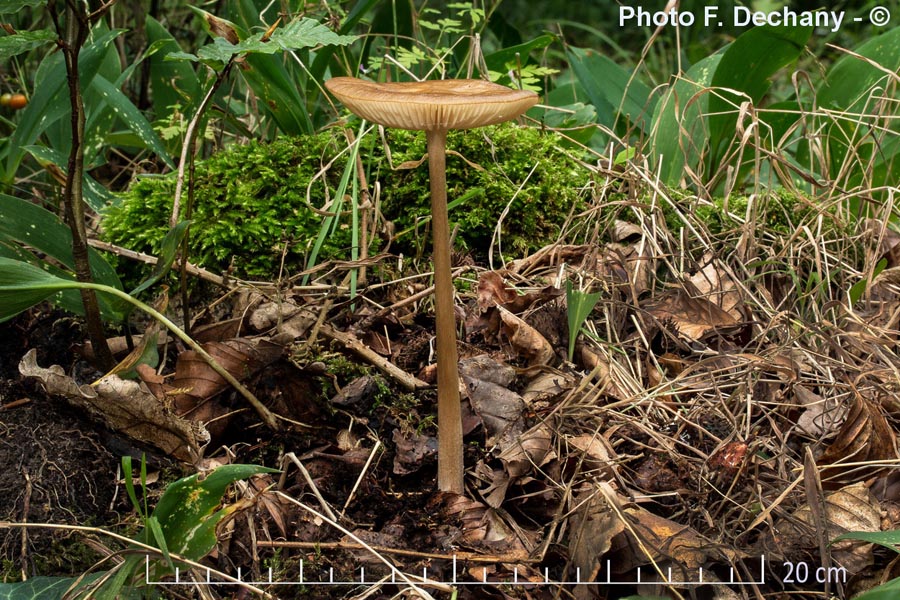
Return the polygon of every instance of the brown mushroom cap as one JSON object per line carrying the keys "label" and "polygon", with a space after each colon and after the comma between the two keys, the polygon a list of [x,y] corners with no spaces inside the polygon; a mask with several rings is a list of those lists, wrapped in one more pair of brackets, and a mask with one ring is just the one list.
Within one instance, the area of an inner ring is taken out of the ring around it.
{"label": "brown mushroom cap", "polygon": [[355,114],[367,120],[387,127],[410,130],[467,129],[500,123],[516,118],[537,102],[538,96],[533,92],[525,90],[514,90],[501,85],[481,80],[461,79],[379,83],[348,77],[335,77],[325,83],[327,89]]}

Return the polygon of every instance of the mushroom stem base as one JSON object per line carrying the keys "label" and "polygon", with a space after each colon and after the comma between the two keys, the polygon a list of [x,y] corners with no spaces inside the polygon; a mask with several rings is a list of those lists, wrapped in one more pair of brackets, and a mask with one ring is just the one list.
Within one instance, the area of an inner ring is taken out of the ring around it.
{"label": "mushroom stem base", "polygon": [[428,156],[432,207],[433,253],[435,292],[437,370],[438,390],[438,490],[461,494],[464,490],[463,438],[462,431],[454,300],[451,263],[450,232],[447,201],[445,159],[446,131],[427,131]]}

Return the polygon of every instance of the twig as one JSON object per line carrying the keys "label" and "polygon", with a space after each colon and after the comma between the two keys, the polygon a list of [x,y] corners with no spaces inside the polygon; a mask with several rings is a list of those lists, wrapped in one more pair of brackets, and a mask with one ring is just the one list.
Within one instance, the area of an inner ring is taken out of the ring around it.
{"label": "twig", "polygon": [[381,447],[381,441],[377,440],[364,466],[357,479],[346,500],[341,512],[341,518],[343,518],[349,505],[354,498],[357,490],[369,468],[376,454]]}
{"label": "twig", "polygon": [[[93,247],[120,256],[147,264],[152,265],[156,265],[158,261],[157,257],[118,246],[110,243],[95,239],[89,239],[88,244]],[[190,263],[186,263],[187,272],[199,278],[213,283],[222,287],[229,288],[229,280],[208,270]]]}
{"label": "twig", "polygon": [[[294,463],[300,471],[322,508],[331,520],[337,521],[338,517],[334,513],[323,497],[308,471],[292,451],[286,454],[283,459],[284,466],[289,461]],[[283,470],[279,486],[283,486],[284,481],[286,477],[287,469],[282,466]]]}
{"label": "twig", "polygon": [[357,338],[351,334],[339,331],[325,322],[319,331],[326,337],[338,342],[348,349],[354,352],[384,373],[396,381],[407,391],[415,391],[434,387],[429,384],[404,371],[366,346]]}

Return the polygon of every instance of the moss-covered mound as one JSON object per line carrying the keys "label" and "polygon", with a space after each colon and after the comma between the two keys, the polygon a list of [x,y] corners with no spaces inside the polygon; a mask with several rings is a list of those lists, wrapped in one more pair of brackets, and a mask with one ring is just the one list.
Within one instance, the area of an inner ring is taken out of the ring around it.
{"label": "moss-covered mound", "polygon": [[[520,256],[556,240],[568,214],[584,206],[582,188],[589,182],[589,173],[560,148],[560,138],[555,134],[505,124],[476,130],[452,131],[448,134],[447,181],[451,223],[459,225],[458,241],[478,253],[487,249],[499,221],[503,253],[509,256]],[[423,222],[430,214],[428,170],[424,164],[416,168],[397,170],[390,177],[390,185],[386,186],[385,215],[396,223],[396,231],[403,231]],[[407,162],[420,160],[426,153],[425,135],[421,132],[390,130],[388,136],[394,166]]]}
{"label": "moss-covered mound", "polygon": [[[309,207],[306,200],[307,188],[316,173],[341,150],[329,134],[296,139],[284,138],[268,144],[233,145],[196,165],[191,235],[191,261],[219,272],[231,266],[237,276],[258,279],[271,279],[276,276],[283,252],[287,253],[286,264],[296,267],[303,264],[303,258],[319,229],[323,218]],[[111,242],[138,251],[156,254],[167,230],[175,189],[174,173],[164,176],[148,176],[137,179],[116,205],[107,210],[102,223],[105,238]],[[327,242],[326,253],[336,253],[350,237],[337,235]],[[330,173],[344,169],[346,158],[335,161]],[[322,195],[322,183],[313,186],[313,192]],[[313,196],[313,202],[322,205],[321,201]]]}
{"label": "moss-covered mound", "polygon": [[[347,163],[346,140],[338,129],[313,136],[231,146],[196,165],[191,251],[191,261],[219,272],[230,267],[236,276],[254,279],[272,279],[277,275],[283,252],[288,274],[301,270],[325,218],[311,207],[322,208],[334,194]],[[451,222],[460,225],[456,243],[479,252],[486,249],[502,213],[503,252],[507,255],[520,255],[555,240],[567,216],[582,203],[580,190],[589,179],[589,173],[560,149],[557,135],[508,124],[472,131],[450,133],[448,147],[453,153],[447,159]],[[413,168],[396,168],[403,164],[420,161],[426,153],[423,133],[390,130],[388,140],[394,170],[388,164],[383,143],[375,133],[361,141],[360,152],[371,185],[380,181],[383,214],[394,223],[393,231],[403,233],[391,248],[406,251],[427,250],[427,229],[430,212],[428,170],[425,162]],[[104,215],[103,228],[107,241],[138,251],[156,254],[167,227],[175,186],[174,174],[139,178]],[[350,259],[350,214],[344,214],[319,254],[320,258]]]}

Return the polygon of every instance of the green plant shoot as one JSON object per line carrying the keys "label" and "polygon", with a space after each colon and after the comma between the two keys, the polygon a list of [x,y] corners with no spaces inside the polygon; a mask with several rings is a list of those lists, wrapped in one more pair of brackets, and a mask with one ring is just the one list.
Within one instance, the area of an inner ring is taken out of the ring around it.
{"label": "green plant shoot", "polygon": [[568,360],[572,362],[574,355],[575,343],[579,332],[586,319],[598,302],[601,296],[601,292],[588,293],[574,288],[571,282],[567,280],[566,285],[566,291],[567,309],[569,333],[568,354]]}

